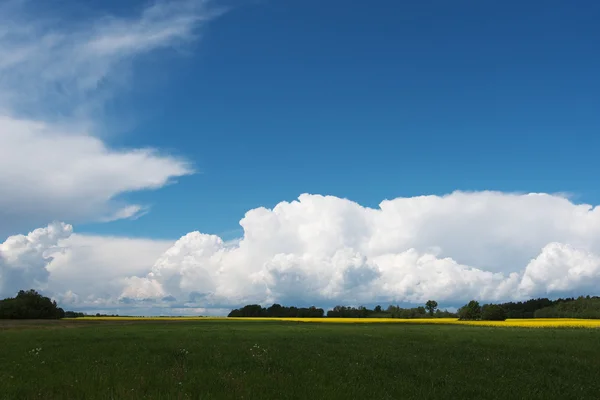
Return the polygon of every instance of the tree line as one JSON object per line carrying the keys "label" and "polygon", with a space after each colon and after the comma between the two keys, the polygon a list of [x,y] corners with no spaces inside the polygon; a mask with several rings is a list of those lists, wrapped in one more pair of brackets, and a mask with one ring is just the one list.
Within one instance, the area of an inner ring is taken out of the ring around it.
{"label": "tree line", "polygon": [[247,305],[239,309],[233,309],[227,317],[266,317],[283,318],[287,317],[298,318],[397,318],[405,319],[420,318],[457,318],[461,320],[493,320],[502,321],[508,318],[514,319],[525,318],[567,318],[600,319],[600,296],[582,296],[578,298],[561,298],[554,300],[543,298],[532,299],[522,302],[509,302],[498,304],[488,304],[480,305],[479,301],[473,300],[458,309],[456,313],[440,310],[436,301],[432,300],[427,301],[425,305],[412,308],[407,308],[391,305],[384,309],[379,305],[371,309],[364,306],[353,307],[338,305],[326,312],[320,308],[312,307],[306,308],[288,307],[275,304],[267,308],[257,304]]}
{"label": "tree line", "polygon": [[66,313],[62,308],[58,307],[57,303],[49,298],[41,295],[33,289],[25,291],[21,289],[14,298],[10,297],[0,301],[0,319],[59,319],[65,317]]}
{"label": "tree line", "polygon": [[550,306],[539,309],[534,312],[534,318],[569,318],[592,319],[600,319],[600,297],[596,296],[592,297],[588,296],[584,297],[582,296],[572,300],[557,302]]}
{"label": "tree line", "polygon": [[487,304],[481,307],[478,302],[473,300],[458,310],[458,317],[462,320],[504,320],[508,318],[514,319],[525,318],[567,318],[590,319],[600,319],[600,297],[596,296],[581,296],[577,298],[561,298],[554,300],[543,298],[533,299],[523,302],[511,302],[499,304]]}
{"label": "tree line", "polygon": [[487,304],[480,306],[479,302],[475,300],[471,300],[470,302],[458,310],[458,316],[459,320],[479,320],[502,321],[507,320],[507,312],[501,305],[495,304]]}
{"label": "tree line", "polygon": [[[95,315],[89,315],[82,312],[70,311],[66,311],[59,307],[56,302],[32,289],[28,290],[20,290],[15,297],[11,297],[0,300],[0,319],[52,319],[71,318],[90,317]],[[108,317],[106,316],[118,317],[119,315],[111,315],[96,313],[95,317]]]}
{"label": "tree line", "polygon": [[240,309],[233,309],[228,315],[228,317],[249,317],[294,318],[320,318],[324,316],[324,310],[321,308],[311,307],[307,308],[289,307],[285,307],[278,304],[274,304],[267,308],[265,308],[257,304],[245,305]]}
{"label": "tree line", "polygon": [[338,305],[326,313],[322,308],[318,308],[314,306],[306,308],[290,307],[283,306],[279,304],[274,304],[266,308],[256,304],[247,305],[239,309],[232,310],[227,317],[234,317],[293,318],[320,318],[324,317],[335,318],[426,318],[430,317],[445,318],[456,318],[457,314],[446,311],[439,310],[437,302],[430,300],[423,306],[412,308],[403,308],[392,305],[388,306],[385,310],[379,305],[371,309],[364,306],[354,307],[350,307]]}
{"label": "tree line", "polygon": [[[325,317],[334,318],[458,318],[464,320],[504,320],[508,318],[567,318],[600,319],[600,296],[581,296],[577,298],[561,298],[554,300],[546,298],[531,299],[523,302],[510,302],[498,304],[486,304],[482,306],[475,299],[458,309],[456,313],[440,310],[436,301],[430,299],[422,306],[407,308],[391,305],[384,309],[379,305],[371,309],[364,306],[352,307],[339,305],[326,312],[322,308],[312,307],[287,307],[276,303],[266,308],[254,303],[231,311],[227,317],[238,317],[321,318]],[[72,311],[65,311],[52,300],[32,289],[26,291],[20,290],[16,296],[0,300],[0,319],[51,319],[85,317],[84,313]],[[95,316],[105,316],[103,313]]]}
{"label": "tree line", "polygon": [[555,300],[551,300],[547,298],[539,298],[535,299],[531,299],[523,302],[509,302],[498,304],[506,310],[507,318],[513,319],[524,318],[535,318],[537,311],[545,308],[552,307],[559,304],[571,302],[575,300],[575,298],[560,298]]}
{"label": "tree line", "polygon": [[390,305],[384,309],[379,305],[372,309],[362,306],[357,307],[337,306],[327,312],[326,316],[332,318],[397,318],[401,319],[420,318],[455,318],[457,315],[448,311],[439,310],[437,301],[429,300],[425,305],[411,308],[404,308],[394,305]]}

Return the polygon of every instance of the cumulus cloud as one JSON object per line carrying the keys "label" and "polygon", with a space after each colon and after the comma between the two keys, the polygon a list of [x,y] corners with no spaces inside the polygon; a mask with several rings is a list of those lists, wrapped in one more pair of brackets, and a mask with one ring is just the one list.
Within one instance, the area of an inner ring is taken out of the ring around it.
{"label": "cumulus cloud", "polygon": [[540,254],[527,265],[521,284],[521,290],[530,293],[541,293],[545,292],[566,294],[573,296],[584,293],[588,294],[595,293],[600,279],[600,256],[584,249],[576,248],[568,244],[556,243],[551,243],[544,247]]}
{"label": "cumulus cloud", "polygon": [[591,294],[600,282],[600,225],[597,209],[588,205],[576,204],[561,196],[544,194],[511,194],[492,192],[465,193],[458,192],[443,196],[426,196],[386,200],[377,208],[366,208],[352,201],[331,196],[301,195],[297,201],[280,203],[272,209],[259,208],[248,211],[240,223],[245,234],[237,241],[226,242],[216,235],[191,232],[175,241],[99,237],[71,234],[69,228],[59,229],[54,225],[38,232],[53,232],[50,239],[25,241],[23,235],[10,238],[2,246],[2,272],[24,260],[28,272],[20,275],[19,283],[35,282],[75,309],[98,310],[126,310],[121,312],[151,314],[223,313],[227,309],[249,303],[332,306],[336,304],[421,303],[433,298],[445,306],[458,306],[473,298],[483,301],[519,300],[534,297]]}
{"label": "cumulus cloud", "polygon": [[65,306],[86,307],[114,306],[118,301],[124,287],[135,281],[135,276],[145,276],[158,257],[171,247],[174,241],[75,234],[71,225],[55,222],[44,228],[37,229],[26,235],[15,235],[7,238],[5,242],[0,244],[0,297],[14,295],[18,290],[33,288],[41,290],[57,299]]}
{"label": "cumulus cloud", "polygon": [[217,14],[208,7],[204,0],[156,1],[133,16],[82,17],[78,23],[55,15],[40,15],[39,8],[29,8],[29,2],[5,2],[0,5],[0,185],[3,189],[0,198],[0,237],[57,219],[76,223],[82,221],[105,221],[138,217],[148,211],[147,206],[115,200],[123,193],[160,188],[180,177],[193,173],[193,168],[186,160],[148,148],[122,149],[111,147],[96,134],[93,109],[104,102],[107,96],[116,93],[123,83],[121,79],[137,57],[159,49],[179,47],[197,38],[201,27]]}
{"label": "cumulus cloud", "polygon": [[45,288],[57,297],[66,297],[70,299],[68,304],[81,307],[99,307],[114,306],[118,301],[124,287],[134,282],[136,276],[144,277],[159,256],[171,247],[174,241],[164,240],[74,234],[67,238],[63,238],[59,243],[59,248],[50,253],[53,259],[45,266],[49,274]]}
{"label": "cumulus cloud", "polygon": [[56,248],[60,240],[69,237],[72,232],[72,226],[64,223],[53,223],[47,227],[34,230],[27,235],[17,235],[9,237],[5,242],[0,244],[0,296],[13,296],[21,289],[27,289],[31,286],[44,287],[49,276],[49,272],[46,267],[53,260],[48,252]]}
{"label": "cumulus cloud", "polygon": [[492,192],[465,193],[456,192],[446,196],[424,196],[383,201],[378,209],[365,208],[351,201],[330,196],[302,195],[298,201],[280,203],[271,210],[260,208],[249,211],[240,223],[244,230],[244,237],[233,246],[226,246],[219,237],[195,232],[185,235],[158,259],[146,277],[131,282],[122,295],[140,298],[171,296],[209,306],[236,305],[248,302],[303,304],[355,304],[369,302],[400,302],[421,303],[431,298],[453,305],[474,298],[486,301],[507,300],[591,290],[600,280],[598,257],[592,254],[600,251],[600,221],[597,209],[587,205],[578,205],[561,196],[544,194],[508,194]]}

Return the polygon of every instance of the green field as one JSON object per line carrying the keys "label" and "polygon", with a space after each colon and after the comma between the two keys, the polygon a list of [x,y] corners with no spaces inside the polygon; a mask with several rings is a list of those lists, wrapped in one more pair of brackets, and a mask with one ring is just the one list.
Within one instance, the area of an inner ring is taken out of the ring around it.
{"label": "green field", "polygon": [[387,324],[341,324],[235,321],[127,322],[54,321],[33,323],[0,322],[0,399],[333,399],[598,399],[600,391],[600,331],[590,329],[522,329],[458,326]]}

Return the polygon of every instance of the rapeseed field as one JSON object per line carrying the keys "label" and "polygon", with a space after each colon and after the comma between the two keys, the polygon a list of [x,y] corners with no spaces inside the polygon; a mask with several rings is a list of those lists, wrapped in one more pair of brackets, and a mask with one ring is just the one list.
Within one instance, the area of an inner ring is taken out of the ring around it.
{"label": "rapeseed field", "polygon": [[199,321],[203,320],[212,321],[277,321],[300,322],[323,323],[346,324],[359,323],[364,324],[387,323],[422,324],[463,325],[498,327],[537,328],[600,328],[600,320],[578,319],[509,319],[505,321],[463,321],[453,318],[426,318],[404,319],[376,318],[237,318],[215,317],[83,317],[75,320],[90,321],[90,320],[107,321]]}

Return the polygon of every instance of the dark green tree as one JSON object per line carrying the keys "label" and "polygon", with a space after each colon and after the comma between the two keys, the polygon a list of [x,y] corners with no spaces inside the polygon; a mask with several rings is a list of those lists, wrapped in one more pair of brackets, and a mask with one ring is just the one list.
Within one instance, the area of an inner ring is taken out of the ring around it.
{"label": "dark green tree", "polygon": [[560,299],[556,301],[554,305],[542,308],[535,311],[534,318],[571,318],[594,319],[600,319],[600,297],[594,296],[587,298],[582,296],[576,299]]}
{"label": "dark green tree", "polygon": [[7,319],[56,319],[63,318],[65,314],[64,310],[58,306],[56,302],[47,297],[43,296],[36,291],[32,289],[27,291],[20,290],[15,298],[7,298],[0,301],[0,318]]}
{"label": "dark green tree", "polygon": [[314,305],[308,308],[286,307],[278,304],[274,304],[268,308],[264,308],[256,304],[251,305],[247,305],[239,309],[232,310],[228,315],[228,317],[268,317],[277,318],[290,317],[297,318],[295,317],[304,318],[318,318],[324,316],[324,310],[321,308],[316,308]]}
{"label": "dark green tree", "polygon": [[468,304],[462,307],[458,311],[458,315],[460,320],[479,320],[481,317],[481,308],[478,301],[471,300]]}
{"label": "dark green tree", "polygon": [[503,321],[507,319],[507,314],[503,307],[499,305],[495,304],[487,304],[482,307],[481,312],[481,320],[499,321]]}
{"label": "dark green tree", "polygon": [[433,317],[436,310],[438,306],[438,303],[434,300],[428,300],[425,305],[425,307],[428,312],[430,317]]}

